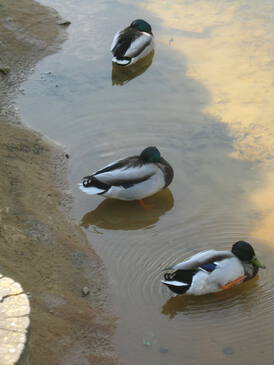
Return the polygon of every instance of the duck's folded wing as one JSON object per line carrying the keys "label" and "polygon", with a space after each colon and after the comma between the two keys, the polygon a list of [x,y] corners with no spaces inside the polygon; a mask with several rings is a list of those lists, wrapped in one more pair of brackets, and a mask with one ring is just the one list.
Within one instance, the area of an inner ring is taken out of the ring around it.
{"label": "duck's folded wing", "polygon": [[152,35],[151,35],[148,33],[143,32],[139,37],[132,41],[129,47],[126,52],[125,51],[124,57],[128,57],[132,58],[137,56],[139,54],[151,43],[152,39]]}
{"label": "duck's folded wing", "polygon": [[185,270],[196,269],[205,267],[206,271],[207,269],[205,265],[207,265],[229,258],[233,257],[233,254],[229,251],[223,251],[209,250],[207,251],[199,252],[188,259],[171,267],[170,269],[175,270]]}
{"label": "duck's folded wing", "polygon": [[137,166],[131,165],[124,165],[119,161],[107,166],[103,169],[96,172],[93,176],[98,180],[106,184],[113,185],[113,186],[128,185],[139,183],[148,179],[157,172],[157,167],[153,164],[135,165]]}
{"label": "duck's folded wing", "polygon": [[118,31],[115,35],[112,42],[110,49],[111,53],[113,51],[118,42],[119,38],[120,34],[121,36],[122,31],[123,30],[119,31]]}
{"label": "duck's folded wing", "polygon": [[131,46],[141,33],[129,27],[127,28],[122,30],[116,33],[113,40],[111,47],[111,51],[115,57],[120,58],[127,57],[126,54],[127,51]]}
{"label": "duck's folded wing", "polygon": [[215,282],[222,286],[239,278],[243,278],[244,280],[244,268],[240,261],[237,257],[233,256],[233,257],[220,261],[218,265],[218,270],[214,270],[211,274],[210,276],[210,280]]}

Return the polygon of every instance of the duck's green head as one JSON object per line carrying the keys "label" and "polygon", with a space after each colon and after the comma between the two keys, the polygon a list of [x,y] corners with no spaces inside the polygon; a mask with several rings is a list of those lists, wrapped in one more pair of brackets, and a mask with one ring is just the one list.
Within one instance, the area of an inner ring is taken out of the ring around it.
{"label": "duck's green head", "polygon": [[150,25],[150,24],[145,21],[141,19],[135,19],[130,25],[130,27],[132,27],[142,32],[146,32],[152,34],[152,29]]}
{"label": "duck's green head", "polygon": [[234,255],[242,261],[245,261],[250,262],[254,265],[261,268],[265,268],[265,264],[264,266],[258,259],[255,254],[255,252],[253,248],[248,242],[242,241],[238,241],[232,246],[232,250],[231,250]]}
{"label": "duck's green head", "polygon": [[161,155],[159,151],[156,147],[152,146],[145,148],[140,155],[140,158],[143,162],[148,163],[155,163],[160,162],[161,156]]}

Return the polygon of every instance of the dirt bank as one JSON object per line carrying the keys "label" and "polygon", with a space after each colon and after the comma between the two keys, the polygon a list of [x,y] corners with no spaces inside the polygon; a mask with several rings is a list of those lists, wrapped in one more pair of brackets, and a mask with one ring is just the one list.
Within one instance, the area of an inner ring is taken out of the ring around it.
{"label": "dirt bank", "polygon": [[[100,258],[91,250],[81,229],[67,217],[71,199],[70,195],[65,193],[67,187],[64,180],[67,160],[62,150],[42,139],[40,135],[28,129],[22,128],[13,104],[14,97],[21,84],[37,61],[48,54],[54,52],[65,38],[62,26],[58,25],[59,19],[56,13],[30,0],[11,1],[0,4],[0,158],[1,162],[0,177],[0,272],[13,278],[21,283],[25,291],[30,293],[32,311],[31,320],[31,347],[32,365],[77,365],[116,364],[117,362],[111,343],[111,336],[115,327],[115,319],[109,310],[105,273]],[[90,288],[90,294],[84,297],[81,293],[83,287]]]}

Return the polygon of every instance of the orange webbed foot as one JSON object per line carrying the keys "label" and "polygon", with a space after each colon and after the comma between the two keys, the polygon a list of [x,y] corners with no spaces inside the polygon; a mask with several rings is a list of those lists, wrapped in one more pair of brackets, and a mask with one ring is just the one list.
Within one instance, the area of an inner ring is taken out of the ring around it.
{"label": "orange webbed foot", "polygon": [[143,199],[142,200],[138,200],[138,202],[143,209],[149,209],[153,207],[153,205],[146,204]]}
{"label": "orange webbed foot", "polygon": [[242,276],[232,281],[227,283],[228,284],[222,285],[222,289],[225,290],[229,289],[234,286],[240,283],[245,280],[246,276]]}

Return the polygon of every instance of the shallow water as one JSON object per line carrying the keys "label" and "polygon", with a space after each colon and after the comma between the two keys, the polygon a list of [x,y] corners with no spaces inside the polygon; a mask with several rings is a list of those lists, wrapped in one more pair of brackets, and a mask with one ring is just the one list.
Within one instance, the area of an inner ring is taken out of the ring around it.
{"label": "shallow water", "polygon": [[[274,307],[273,301],[274,181],[273,60],[273,29],[274,1],[265,1],[263,5],[256,1],[175,1],[171,2],[151,0],[144,3],[130,0],[108,1],[68,0],[64,6],[57,1],[43,0],[43,4],[55,7],[63,17],[73,21],[68,29],[69,39],[58,54],[48,57],[39,64],[36,71],[24,85],[24,95],[19,95],[18,102],[24,118],[34,128],[63,144],[70,155],[70,180],[75,198],[74,214],[107,267],[115,313],[119,318],[115,342],[119,354],[124,364],[243,364],[272,364],[273,323]],[[160,284],[161,269],[202,250],[210,248],[225,249],[239,239],[249,240],[254,246],[258,255],[267,266],[256,279],[224,293],[196,298],[174,296]],[[156,145],[175,169],[175,179],[168,189],[146,200],[153,207],[145,212],[138,204],[107,200],[98,196],[90,197],[78,192],[77,185],[81,177],[116,159],[140,152],[146,145]],[[124,73],[112,69],[109,47],[114,33],[133,19],[143,17],[152,24],[157,46],[154,54],[140,65]]]}

